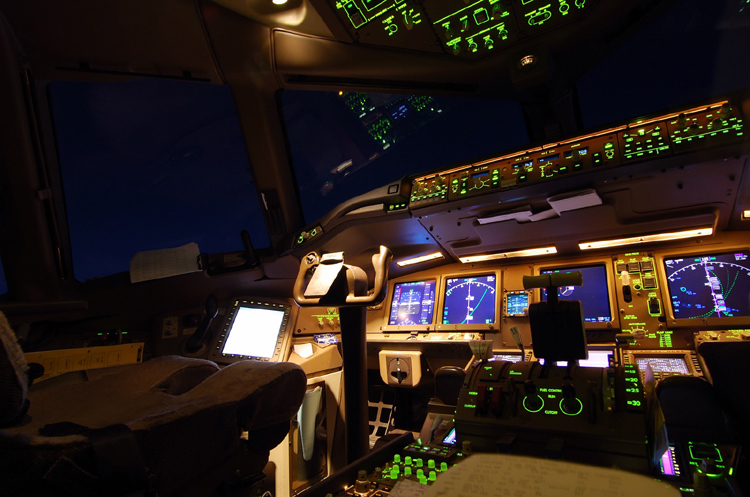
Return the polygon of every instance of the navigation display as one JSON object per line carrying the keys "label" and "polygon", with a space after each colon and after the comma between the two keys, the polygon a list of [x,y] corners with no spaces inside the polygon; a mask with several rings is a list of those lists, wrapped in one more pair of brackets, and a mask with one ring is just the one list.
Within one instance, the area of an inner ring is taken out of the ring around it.
{"label": "navigation display", "polygon": [[395,284],[391,306],[389,321],[389,325],[428,325],[432,323],[434,310],[436,279],[431,280],[399,283]]}
{"label": "navigation display", "polygon": [[698,319],[703,318],[750,317],[750,257],[747,251],[739,251],[707,255],[690,256],[679,258],[665,258],[664,263],[674,318]]}
{"label": "navigation display", "polygon": [[[608,322],[612,320],[610,306],[606,267],[602,264],[582,267],[567,267],[563,269],[552,269],[542,270],[540,274],[545,274],[558,272],[563,273],[581,271],[583,286],[567,286],[558,288],[558,296],[565,300],[580,300],[583,311],[585,322],[594,323]],[[541,299],[546,301],[546,290],[541,288]]]}
{"label": "navigation display", "polygon": [[495,322],[495,299],[496,279],[495,274],[458,278],[450,278],[446,280],[445,295],[443,311],[442,324],[491,324]]}

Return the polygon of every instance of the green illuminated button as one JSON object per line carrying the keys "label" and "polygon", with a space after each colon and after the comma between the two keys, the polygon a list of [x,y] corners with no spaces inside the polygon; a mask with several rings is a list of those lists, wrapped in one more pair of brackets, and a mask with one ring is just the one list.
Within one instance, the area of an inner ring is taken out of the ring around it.
{"label": "green illuminated button", "polygon": [[424,477],[424,470],[420,468],[418,470],[417,468],[416,476],[420,479]]}
{"label": "green illuminated button", "polygon": [[429,474],[428,480],[431,481],[436,481],[437,475],[436,471],[430,471]]}
{"label": "green illuminated button", "polygon": [[411,466],[412,464],[412,457],[410,456],[406,456],[404,460],[404,462],[407,466]]}
{"label": "green illuminated button", "polygon": [[411,476],[412,474],[412,468],[409,466],[407,466],[404,470],[404,475],[407,476]]}
{"label": "green illuminated button", "polygon": [[401,455],[399,454],[395,454],[393,458],[394,463],[400,463],[401,461]]}
{"label": "green illuminated button", "polygon": [[435,469],[436,465],[436,461],[433,459],[429,459],[428,462],[428,469]]}
{"label": "green illuminated button", "polygon": [[481,25],[489,20],[489,16],[487,10],[483,8],[481,8],[474,11],[474,19],[477,25]]}

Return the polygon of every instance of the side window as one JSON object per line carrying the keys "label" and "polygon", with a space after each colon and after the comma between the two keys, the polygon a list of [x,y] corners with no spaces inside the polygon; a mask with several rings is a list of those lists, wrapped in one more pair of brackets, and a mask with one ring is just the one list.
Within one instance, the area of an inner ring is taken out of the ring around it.
{"label": "side window", "polygon": [[75,277],[80,280],[128,271],[130,258],[138,251],[177,247],[195,241],[202,253],[215,253],[242,250],[241,231],[247,229],[256,248],[268,246],[269,240],[230,89],[225,86],[171,80],[143,79],[124,82],[52,82],[49,87],[72,249]]}

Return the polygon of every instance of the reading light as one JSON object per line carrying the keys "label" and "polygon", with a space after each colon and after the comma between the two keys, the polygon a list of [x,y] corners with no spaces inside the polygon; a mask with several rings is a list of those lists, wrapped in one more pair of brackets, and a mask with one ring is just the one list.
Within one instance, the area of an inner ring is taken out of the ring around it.
{"label": "reading light", "polygon": [[287,0],[272,0],[272,3],[275,5],[283,5],[287,3]]}
{"label": "reading light", "polygon": [[557,253],[556,247],[551,247],[533,248],[501,253],[487,254],[480,254],[462,257],[458,259],[463,263],[472,263],[492,260],[513,258],[518,257],[525,257],[542,255],[553,254]]}
{"label": "reading light", "polygon": [[743,211],[741,217],[742,220],[750,220],[750,209],[747,209]]}
{"label": "reading light", "polygon": [[525,56],[520,59],[518,63],[518,67],[521,68],[534,64],[536,60],[536,58],[534,55],[530,54]]}
{"label": "reading light", "polygon": [[441,252],[435,252],[433,253],[422,256],[403,260],[395,262],[399,267],[403,267],[407,266],[421,263],[433,260],[445,258]]}
{"label": "reading light", "polygon": [[704,228],[677,232],[663,233],[631,237],[627,238],[597,241],[579,243],[579,248],[583,250],[605,248],[630,245],[683,239],[713,235],[713,227]]}

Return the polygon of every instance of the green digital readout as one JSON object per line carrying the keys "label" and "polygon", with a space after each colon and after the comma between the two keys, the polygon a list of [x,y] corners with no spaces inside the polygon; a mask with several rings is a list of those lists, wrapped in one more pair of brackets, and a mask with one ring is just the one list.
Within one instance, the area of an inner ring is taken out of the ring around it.
{"label": "green digital readout", "polygon": [[[547,31],[581,17],[593,0],[524,0],[517,2],[498,0],[466,0],[459,2],[448,0],[437,0],[429,2],[418,2],[414,0],[333,0],[338,15],[356,34],[359,41],[364,43],[427,51],[439,51],[459,57],[476,58],[508,47],[524,37]],[[437,46],[434,42],[435,35],[441,41]]]}

